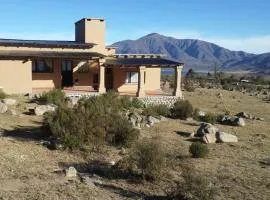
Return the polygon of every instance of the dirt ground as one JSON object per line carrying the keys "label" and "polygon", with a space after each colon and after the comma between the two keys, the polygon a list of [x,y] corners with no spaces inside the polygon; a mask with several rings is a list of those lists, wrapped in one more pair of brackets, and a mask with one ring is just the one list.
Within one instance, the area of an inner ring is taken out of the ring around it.
{"label": "dirt ground", "polygon": [[[206,159],[192,159],[187,151],[192,141],[186,134],[197,130],[198,125],[187,121],[171,120],[157,124],[150,129],[146,128],[141,131],[141,139],[158,137],[162,144],[168,158],[164,175],[159,182],[154,183],[144,182],[137,183],[126,179],[114,179],[107,177],[100,177],[101,185],[89,186],[77,179],[68,180],[63,173],[55,172],[69,165],[80,166],[92,160],[105,161],[120,160],[119,149],[112,147],[107,147],[100,153],[91,153],[84,155],[77,152],[59,151],[53,151],[39,144],[42,138],[41,132],[42,118],[26,114],[26,98],[19,97],[19,105],[13,107],[19,115],[13,116],[9,113],[0,115],[0,130],[6,134],[0,138],[0,199],[96,199],[100,200],[111,199],[166,199],[166,193],[181,176],[181,165],[186,164],[194,170],[211,179],[218,187],[220,194],[219,199],[252,200],[270,200],[270,166],[263,163],[265,159],[270,159],[270,103],[242,93],[211,89],[197,89],[196,92],[185,93],[185,98],[202,111],[220,113],[227,109],[233,114],[243,111],[258,117],[263,117],[266,121],[246,120],[246,127],[237,127],[217,125],[221,131],[236,134],[240,142],[232,144],[225,143],[209,144],[210,154]],[[219,93],[223,93],[220,99]]]}

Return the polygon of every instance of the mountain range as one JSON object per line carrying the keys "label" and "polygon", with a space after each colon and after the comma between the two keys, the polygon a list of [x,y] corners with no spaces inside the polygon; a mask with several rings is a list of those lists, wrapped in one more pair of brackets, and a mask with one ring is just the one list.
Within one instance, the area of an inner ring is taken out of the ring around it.
{"label": "mountain range", "polygon": [[168,58],[180,61],[185,63],[185,69],[187,70],[191,68],[195,70],[202,71],[212,71],[216,65],[220,70],[227,71],[238,71],[261,72],[266,73],[270,72],[270,53],[258,54],[253,54],[242,51],[232,51],[212,43],[200,40],[192,39],[177,39],[172,37],[168,37],[157,33],[152,33],[136,40],[125,40],[114,43],[113,46],[117,46],[117,53],[124,54],[129,54],[127,53],[136,54],[165,54]]}

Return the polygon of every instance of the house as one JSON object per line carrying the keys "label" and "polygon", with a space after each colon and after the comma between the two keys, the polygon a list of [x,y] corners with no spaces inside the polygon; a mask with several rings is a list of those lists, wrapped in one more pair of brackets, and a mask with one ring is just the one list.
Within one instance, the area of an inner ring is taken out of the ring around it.
{"label": "house", "polygon": [[75,41],[62,41],[28,40],[0,39],[0,86],[7,94],[32,93],[47,91],[56,88],[61,88],[67,91],[82,91],[103,93],[109,90],[114,90],[122,94],[129,94],[143,97],[149,94],[156,94],[160,93],[160,76],[162,67],[171,67],[175,68],[176,82],[174,96],[182,97],[181,88],[181,72],[183,67],[183,63],[178,62],[167,59],[163,55],[147,54],[115,54],[116,47],[106,46],[105,41],[105,19],[85,18],[75,23]]}

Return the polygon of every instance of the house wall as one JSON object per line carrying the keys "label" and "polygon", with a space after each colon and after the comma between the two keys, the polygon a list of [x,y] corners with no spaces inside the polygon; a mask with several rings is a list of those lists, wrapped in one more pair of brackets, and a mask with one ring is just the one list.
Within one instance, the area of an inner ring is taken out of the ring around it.
{"label": "house wall", "polygon": [[[126,93],[124,92],[130,93],[128,92],[133,93],[137,92],[138,87],[138,83],[125,83],[126,77],[126,72],[131,71],[133,71],[138,72],[138,68],[130,68],[132,67],[125,68],[115,67],[114,69],[113,67],[114,81],[114,88],[116,91]],[[150,91],[159,90],[160,88],[160,80],[161,72],[160,68],[146,68],[145,81],[145,89],[146,91]]]}
{"label": "house wall", "polygon": [[32,73],[32,87],[34,92],[39,92],[44,91],[51,90],[55,88],[61,88],[61,74],[60,61],[59,59],[55,59],[54,61],[53,59],[53,72],[49,73]]}
{"label": "house wall", "polygon": [[10,94],[21,93],[31,93],[32,89],[32,68],[31,61],[30,61],[23,63],[23,61],[2,60],[0,60],[0,87],[3,87],[3,89],[6,93]]}

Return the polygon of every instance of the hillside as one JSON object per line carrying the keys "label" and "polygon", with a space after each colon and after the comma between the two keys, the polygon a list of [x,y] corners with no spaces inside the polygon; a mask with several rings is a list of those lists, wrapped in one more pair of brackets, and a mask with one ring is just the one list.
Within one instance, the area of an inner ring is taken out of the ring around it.
{"label": "hillside", "polygon": [[225,48],[219,46],[215,44],[204,41],[193,39],[178,39],[171,37],[164,36],[157,33],[152,33],[136,40],[126,40],[115,43],[112,45],[118,47],[117,53],[127,54],[125,53],[151,53],[166,54],[170,58],[182,61],[186,64],[186,69],[191,68],[203,71],[206,70],[212,70],[216,64],[218,66],[223,70],[227,70],[231,71],[236,70],[264,71],[270,71],[270,53],[263,54],[259,55],[252,54],[241,51],[231,51]]}

